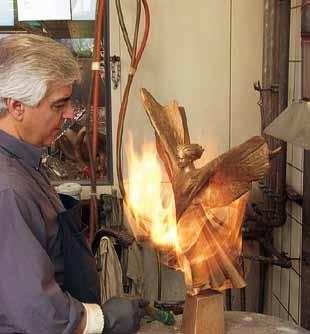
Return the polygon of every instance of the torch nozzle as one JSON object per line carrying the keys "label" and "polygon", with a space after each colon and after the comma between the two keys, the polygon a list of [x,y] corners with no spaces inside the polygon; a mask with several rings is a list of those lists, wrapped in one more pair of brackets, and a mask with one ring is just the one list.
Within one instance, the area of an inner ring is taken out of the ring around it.
{"label": "torch nozzle", "polygon": [[174,315],[171,311],[163,311],[149,305],[145,307],[146,314],[152,318],[153,319],[161,322],[166,325],[173,325],[175,324],[175,320]]}

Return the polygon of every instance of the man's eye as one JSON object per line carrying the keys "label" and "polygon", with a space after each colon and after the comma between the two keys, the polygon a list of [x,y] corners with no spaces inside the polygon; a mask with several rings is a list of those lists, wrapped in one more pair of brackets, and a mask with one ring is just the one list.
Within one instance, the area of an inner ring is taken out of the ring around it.
{"label": "man's eye", "polygon": [[53,106],[53,108],[58,109],[58,110],[64,107],[66,105],[62,104],[57,104]]}

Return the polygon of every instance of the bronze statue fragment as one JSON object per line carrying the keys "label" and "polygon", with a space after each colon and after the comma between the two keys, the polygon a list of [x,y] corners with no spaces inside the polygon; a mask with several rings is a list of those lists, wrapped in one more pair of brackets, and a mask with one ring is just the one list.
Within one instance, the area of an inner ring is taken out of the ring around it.
{"label": "bronze statue fragment", "polygon": [[242,245],[240,230],[245,210],[248,192],[251,186],[251,182],[261,179],[267,172],[269,167],[270,153],[266,143],[263,137],[255,136],[240,145],[235,147],[199,168],[195,168],[195,161],[201,157],[203,149],[200,145],[191,143],[184,109],[174,101],[167,106],[160,105],[146,89],[141,89],[141,96],[144,108],[155,131],[157,151],[164,165],[172,185],[175,202],[177,225],[178,247],[168,251],[168,263],[184,271],[188,290],[195,294],[206,288],[221,290],[234,286],[240,288],[245,286],[239,259]]}

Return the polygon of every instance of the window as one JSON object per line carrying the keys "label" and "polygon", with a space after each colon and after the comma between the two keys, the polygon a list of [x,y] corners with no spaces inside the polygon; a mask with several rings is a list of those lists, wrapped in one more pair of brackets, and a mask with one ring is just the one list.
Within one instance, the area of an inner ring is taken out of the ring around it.
{"label": "window", "polygon": [[[71,49],[79,62],[82,74],[82,83],[74,85],[73,92],[73,105],[76,117],[74,121],[67,122],[55,141],[45,152],[43,161],[48,171],[49,176],[52,182],[56,184],[66,182],[76,181],[82,184],[89,184],[89,162],[86,135],[87,115],[86,108],[91,85],[91,70],[92,56],[94,41],[94,30],[95,24],[94,20],[66,21],[51,21],[19,22],[17,19],[17,9],[15,1],[14,4],[14,26],[0,26],[0,38],[8,34],[21,32],[25,32],[39,34],[45,34],[54,39],[59,41]],[[102,49],[102,56],[101,77],[99,89],[100,91],[98,129],[98,153],[96,161],[97,184],[113,184],[112,157],[111,118],[110,78],[109,49],[109,21],[108,8],[106,8],[105,13],[105,24]],[[90,114],[90,126],[92,123],[92,118]],[[91,125],[88,129],[92,129]]]}

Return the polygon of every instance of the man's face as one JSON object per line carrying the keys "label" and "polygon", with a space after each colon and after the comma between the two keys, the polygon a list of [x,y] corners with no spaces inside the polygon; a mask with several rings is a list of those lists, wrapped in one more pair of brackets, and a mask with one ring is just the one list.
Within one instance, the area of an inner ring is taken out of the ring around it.
{"label": "man's face", "polygon": [[23,140],[39,147],[49,146],[53,141],[61,128],[65,120],[74,118],[71,102],[72,85],[67,85],[56,89],[43,99],[37,107],[25,107],[25,111],[23,120],[20,126],[22,137]]}

